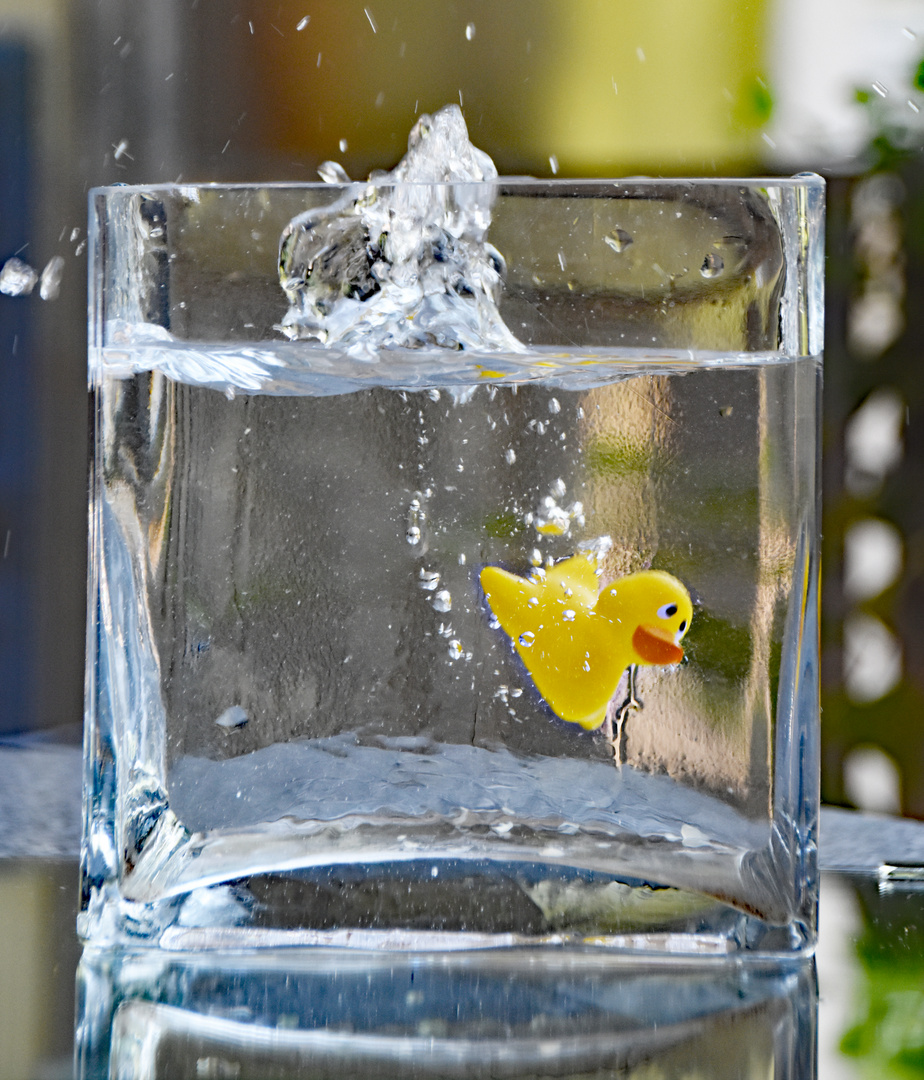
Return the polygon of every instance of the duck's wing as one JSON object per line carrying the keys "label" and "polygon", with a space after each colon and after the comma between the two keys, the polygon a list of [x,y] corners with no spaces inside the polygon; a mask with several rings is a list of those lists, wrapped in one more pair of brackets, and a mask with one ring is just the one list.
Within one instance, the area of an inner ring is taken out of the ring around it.
{"label": "duck's wing", "polygon": [[589,608],[595,604],[599,589],[599,583],[592,558],[580,553],[555,565],[547,571],[546,584],[549,594],[558,597],[564,589],[570,589],[577,602]]}
{"label": "duck's wing", "polygon": [[516,641],[520,635],[529,630],[535,632],[537,620],[537,604],[530,605],[529,601],[538,599],[540,585],[495,566],[486,566],[482,571],[480,577],[482,586],[491,609],[506,633]]}

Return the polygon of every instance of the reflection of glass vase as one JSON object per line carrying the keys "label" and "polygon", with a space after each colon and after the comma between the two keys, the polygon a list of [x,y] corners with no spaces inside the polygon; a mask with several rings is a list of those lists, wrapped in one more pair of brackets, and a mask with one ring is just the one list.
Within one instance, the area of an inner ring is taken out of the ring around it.
{"label": "reflection of glass vase", "polygon": [[[387,229],[366,241],[357,206],[379,212],[396,193],[367,186],[115,188],[95,194],[92,363],[97,415],[91,566],[83,934],[94,941],[133,938],[172,947],[221,941],[350,944],[356,930],[430,947],[567,941],[675,953],[799,953],[814,941],[817,736],[815,592],[815,398],[819,373],[821,180],[504,182],[396,192],[404,204],[492,207],[480,287],[504,271],[497,308],[446,270],[457,248],[447,232],[431,251],[427,280],[455,283],[410,314],[387,308]],[[623,698],[619,676],[640,664],[639,703],[626,722],[627,764],[618,764],[606,731]],[[673,575],[670,595],[693,607],[620,594],[625,574],[651,570]],[[338,345],[322,323],[341,298],[360,321]],[[276,275],[279,237],[288,223],[284,278],[306,321],[289,318]],[[489,576],[510,582],[523,610],[505,624]],[[574,685],[596,694],[592,711],[568,711]],[[543,596],[534,629],[511,630]],[[307,294],[319,266],[323,294]]]}
{"label": "reflection of glass vase", "polygon": [[77,1062],[79,1080],[111,1075],[150,1080],[208,1076],[341,1077],[532,1077],[539,1073],[573,1078],[616,1073],[634,1078],[708,1076],[717,1080],[781,1076],[810,1080],[815,1076],[816,981],[810,964],[787,968],[674,966],[668,968],[601,965],[590,957],[584,964],[549,956],[538,966],[523,954],[416,957],[292,950],[238,956],[100,953],[86,953],[78,974]]}

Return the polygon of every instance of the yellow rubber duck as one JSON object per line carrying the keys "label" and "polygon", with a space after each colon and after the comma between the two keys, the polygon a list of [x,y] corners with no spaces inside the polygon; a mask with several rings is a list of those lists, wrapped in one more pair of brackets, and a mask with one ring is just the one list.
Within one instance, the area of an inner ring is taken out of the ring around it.
{"label": "yellow rubber duck", "polygon": [[[605,722],[608,706],[626,669],[634,665],[676,665],[684,657],[680,642],[691,625],[692,605],[687,588],[670,574],[656,570],[640,571],[617,580],[600,590],[592,556],[578,554],[526,579],[489,564],[479,575],[488,603],[506,634],[510,637],[540,693],[557,716],[591,731]],[[630,703],[636,704],[630,690]]]}

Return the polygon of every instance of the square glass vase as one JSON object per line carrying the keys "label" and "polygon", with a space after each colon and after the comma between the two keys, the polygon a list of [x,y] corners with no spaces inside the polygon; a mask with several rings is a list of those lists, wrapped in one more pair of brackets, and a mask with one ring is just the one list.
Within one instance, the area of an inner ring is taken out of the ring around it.
{"label": "square glass vase", "polygon": [[91,495],[81,936],[98,944],[147,943],[171,949],[299,944],[434,950],[534,945],[666,955],[787,957],[809,954],[815,939],[818,784],[818,423],[823,315],[823,180],[811,174],[786,179],[557,181],[500,180],[493,183],[114,187],[90,193],[90,385],[96,407]]}

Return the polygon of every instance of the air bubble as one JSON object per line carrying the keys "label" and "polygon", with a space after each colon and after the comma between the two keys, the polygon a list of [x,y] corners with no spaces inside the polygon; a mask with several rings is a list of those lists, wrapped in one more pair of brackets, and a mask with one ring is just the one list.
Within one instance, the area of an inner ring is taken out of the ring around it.
{"label": "air bubble", "polygon": [[461,643],[458,639],[452,639],[448,645],[448,652],[450,659],[455,660],[461,658],[463,654],[463,649]]}
{"label": "air bubble", "polygon": [[557,398],[552,397],[548,403],[548,411],[552,414],[556,414],[560,413],[561,409],[560,403]]}
{"label": "air bubble", "polygon": [[306,28],[310,21],[310,15],[306,15],[299,21],[296,27],[296,31],[301,31]]}
{"label": "air bubble", "polygon": [[474,23],[468,23],[465,30],[465,36],[468,41],[473,40],[475,36],[476,28]]}
{"label": "air bubble", "polygon": [[515,463],[516,459],[516,452],[511,448],[506,451],[504,456],[507,463],[511,465]]}
{"label": "air bubble", "polygon": [[519,636],[518,641],[519,645],[524,648],[529,648],[534,644],[535,638],[535,634],[529,630]]}
{"label": "air bubble", "polygon": [[537,567],[542,566],[543,558],[541,551],[537,548],[533,548],[530,554],[530,562],[532,566]]}
{"label": "air bubble", "polygon": [[437,592],[433,598],[432,605],[435,610],[444,613],[450,611],[452,606],[451,595],[448,590],[443,589]]}
{"label": "air bubble", "polygon": [[566,494],[567,490],[565,483],[561,478],[557,478],[551,486],[551,490],[555,496],[561,498]]}
{"label": "air bubble", "polygon": [[440,580],[440,574],[436,571],[429,571],[421,568],[419,572],[419,582],[420,588],[428,591],[432,591],[436,589]]}
{"label": "air bubble", "polygon": [[345,153],[348,149],[348,143],[346,139],[339,139],[339,148],[341,153]]}
{"label": "air bubble", "polygon": [[630,245],[634,242],[632,237],[628,232],[618,227],[603,238],[605,243],[616,253],[621,253]]}
{"label": "air bubble", "polygon": [[573,609],[565,609],[562,613],[563,620],[570,622],[575,620],[576,616],[576,611]]}
{"label": "air bubble", "polygon": [[409,504],[407,513],[406,532],[407,542],[412,545],[416,545],[420,542],[422,535],[422,527],[426,520],[426,514],[423,508],[421,492],[417,492]]}
{"label": "air bubble", "polygon": [[440,391],[435,388],[431,388],[427,390],[427,395],[431,401],[436,402],[440,401]]}
{"label": "air bubble", "polygon": [[700,270],[701,275],[705,278],[714,278],[719,276],[724,270],[724,261],[721,256],[713,252],[709,252],[705,257]]}

